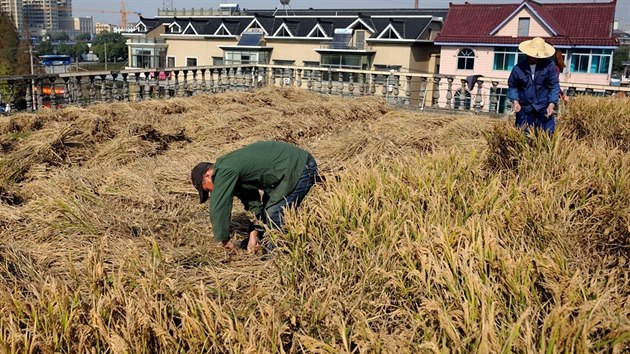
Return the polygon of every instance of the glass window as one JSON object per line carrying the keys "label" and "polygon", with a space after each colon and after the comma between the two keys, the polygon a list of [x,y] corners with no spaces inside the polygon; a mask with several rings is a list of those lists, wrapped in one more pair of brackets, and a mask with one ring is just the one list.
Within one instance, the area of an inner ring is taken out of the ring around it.
{"label": "glass window", "polygon": [[167,67],[175,67],[175,57],[170,56],[168,57],[167,58]]}
{"label": "glass window", "polygon": [[571,54],[570,71],[573,72],[588,73],[603,74],[607,74],[610,68],[612,52],[611,50],[597,49],[576,49]]}
{"label": "glass window", "polygon": [[526,57],[522,52],[521,54],[515,46],[514,48],[508,47],[494,47],[494,57],[493,70],[500,71],[511,71],[514,66],[520,61]]}
{"label": "glass window", "polygon": [[530,18],[519,18],[518,27],[518,36],[521,37],[525,37],[529,36],[530,24]]}
{"label": "glass window", "polygon": [[465,49],[460,50],[458,54],[458,66],[457,68],[461,70],[473,70],[474,68],[474,63],[475,55],[473,50],[468,48],[463,48]]}
{"label": "glass window", "polygon": [[222,57],[212,57],[213,66],[214,65],[224,65],[224,58]]}
{"label": "glass window", "polygon": [[187,62],[186,66],[197,66],[197,58],[186,58],[186,62]]}

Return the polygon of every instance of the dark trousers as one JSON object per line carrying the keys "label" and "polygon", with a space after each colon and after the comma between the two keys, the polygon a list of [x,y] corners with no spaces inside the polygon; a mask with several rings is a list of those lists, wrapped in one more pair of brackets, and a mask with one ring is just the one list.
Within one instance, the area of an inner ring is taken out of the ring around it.
{"label": "dark trousers", "polygon": [[301,203],[314,184],[318,173],[317,163],[313,157],[309,155],[307,162],[294,190],[290,193],[281,201],[265,209],[265,222],[269,228],[284,231],[283,224],[283,212],[285,208],[293,207],[297,208]]}
{"label": "dark trousers", "polygon": [[534,111],[527,113],[522,110],[516,114],[516,121],[515,123],[517,128],[524,128],[526,131],[533,128],[542,130],[548,133],[549,135],[553,135],[555,128],[555,114],[551,117],[546,117],[545,115],[538,112]]}

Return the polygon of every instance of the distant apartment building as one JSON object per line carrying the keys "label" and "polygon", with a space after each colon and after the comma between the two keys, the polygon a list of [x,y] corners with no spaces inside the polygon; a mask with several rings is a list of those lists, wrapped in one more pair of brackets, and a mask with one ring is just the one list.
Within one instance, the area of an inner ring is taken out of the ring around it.
{"label": "distant apartment building", "polygon": [[17,30],[21,30],[24,24],[23,11],[23,7],[22,0],[0,0],[0,11],[10,16],[12,19]]}
{"label": "distant apartment building", "polygon": [[74,20],[72,16],[72,7],[71,0],[21,0],[23,5],[23,23],[28,26],[31,36],[43,36],[46,32],[69,31],[73,31],[74,27]]}
{"label": "distant apartment building", "polygon": [[59,18],[55,0],[23,0],[23,10],[25,22],[28,26],[32,36],[42,36],[49,31],[56,31],[59,27]]}
{"label": "distant apartment building", "polygon": [[58,14],[59,28],[57,28],[61,31],[74,31],[74,20],[72,14],[72,5],[71,0],[56,0],[57,10]]}
{"label": "distant apartment building", "polygon": [[94,22],[92,16],[87,16],[89,17],[74,17],[73,20],[73,31],[77,33],[90,33],[90,34],[94,33]]}
{"label": "distant apartment building", "polygon": [[115,33],[122,33],[133,32],[135,29],[136,23],[127,23],[125,27],[117,26],[112,26],[112,32]]}
{"label": "distant apartment building", "polygon": [[114,25],[113,27],[111,24],[103,23],[98,23],[98,21],[95,25],[95,34],[98,34],[105,31],[112,33]]}

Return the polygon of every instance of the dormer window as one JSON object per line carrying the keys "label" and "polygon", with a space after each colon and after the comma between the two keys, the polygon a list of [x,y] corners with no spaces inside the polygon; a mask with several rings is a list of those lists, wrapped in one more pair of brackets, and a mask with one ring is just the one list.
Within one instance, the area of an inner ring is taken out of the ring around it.
{"label": "dormer window", "polygon": [[524,18],[519,18],[518,25],[518,36],[521,37],[527,37],[529,36],[530,26],[530,18],[528,17],[522,17]]}
{"label": "dormer window", "polygon": [[181,33],[181,26],[179,24],[175,23],[174,23],[169,26],[169,33]]}

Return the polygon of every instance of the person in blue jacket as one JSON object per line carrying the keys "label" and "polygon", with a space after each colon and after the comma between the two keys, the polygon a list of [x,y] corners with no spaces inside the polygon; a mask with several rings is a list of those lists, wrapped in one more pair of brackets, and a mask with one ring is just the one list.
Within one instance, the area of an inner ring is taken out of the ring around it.
{"label": "person in blue jacket", "polygon": [[512,70],[508,80],[508,98],[512,103],[516,118],[516,126],[528,130],[532,128],[540,129],[550,134],[555,131],[555,109],[558,103],[560,92],[559,78],[555,63],[552,59],[555,53],[554,47],[547,43],[541,38],[537,37],[530,40],[524,41],[519,44],[519,50],[527,55],[527,59],[520,61]]}

